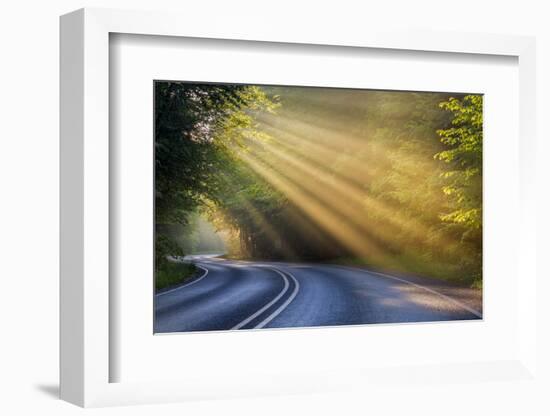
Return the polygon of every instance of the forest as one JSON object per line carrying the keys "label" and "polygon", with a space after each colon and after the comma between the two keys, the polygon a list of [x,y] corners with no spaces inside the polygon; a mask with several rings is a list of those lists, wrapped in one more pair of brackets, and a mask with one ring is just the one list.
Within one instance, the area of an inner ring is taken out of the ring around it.
{"label": "forest", "polygon": [[478,288],[482,285],[482,186],[483,96],[474,94],[387,91],[331,88],[218,84],[155,81],[155,270],[158,288],[173,282],[173,274],[193,273],[193,265],[174,266],[168,258],[199,252],[205,239],[210,239],[209,248],[233,259],[272,260],[360,265],[383,271],[414,274],[447,280]]}

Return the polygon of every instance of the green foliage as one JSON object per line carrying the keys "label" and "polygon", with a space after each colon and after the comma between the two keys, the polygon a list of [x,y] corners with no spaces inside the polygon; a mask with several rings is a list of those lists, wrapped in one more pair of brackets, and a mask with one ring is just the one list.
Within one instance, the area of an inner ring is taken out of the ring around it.
{"label": "green foliage", "polygon": [[239,92],[245,87],[237,86],[216,86],[170,82],[155,82],[155,203],[156,223],[186,223],[188,214],[200,204],[201,196],[208,191],[208,177],[216,162],[216,155],[212,146],[214,133],[227,117],[228,109],[246,104],[239,98]]}
{"label": "green foliage", "polygon": [[[226,234],[230,255],[247,258],[317,260],[352,258],[382,269],[403,271],[478,284],[481,280],[481,253],[482,97],[474,95],[451,97],[447,94],[278,87],[158,82],[155,86],[155,130],[157,261],[161,270],[167,263],[163,259],[179,250],[189,253],[196,245],[197,216],[202,215]],[[331,229],[320,226],[315,214],[343,227],[360,230],[366,248],[359,254]],[[297,198],[277,184],[296,190]]]}
{"label": "green foliage", "polygon": [[[444,205],[439,177],[442,168],[433,159],[433,154],[441,150],[435,131],[438,126],[447,121],[446,115],[438,108],[438,103],[445,97],[440,94],[416,93],[385,93],[379,92],[367,117],[367,124],[380,125],[381,112],[385,114],[384,128],[378,128],[371,133],[370,148],[384,148],[385,154],[377,156],[385,159],[385,164],[378,166],[372,178],[366,185],[367,194],[372,198],[382,201],[399,215],[399,220],[383,211],[370,214],[371,218],[377,224],[376,228],[391,230],[394,251],[405,253],[407,257],[415,256],[419,258],[432,257],[441,245],[442,236],[434,229],[438,224],[437,213]],[[367,148],[366,152],[375,153]]]}
{"label": "green foliage", "polygon": [[482,144],[483,138],[482,117],[483,97],[478,95],[468,95],[461,100],[452,98],[440,104],[441,108],[453,113],[452,128],[437,130],[442,142],[446,145],[447,149],[436,154],[436,158],[445,162],[449,165],[450,169],[443,173],[445,184],[443,191],[452,201],[452,211],[441,215],[441,219],[447,222],[464,225],[469,234],[482,228],[482,183],[481,179],[482,173]]}
{"label": "green foliage", "polygon": [[158,290],[183,283],[188,280],[194,277],[198,271],[196,266],[190,263],[174,262],[166,262],[161,267],[156,270],[155,277],[155,289]]}
{"label": "green foliage", "polygon": [[[221,205],[224,187],[223,177],[218,174],[235,164],[234,148],[243,148],[245,140],[264,140],[262,133],[256,129],[255,114],[260,111],[273,112],[277,104],[268,98],[260,88],[252,86],[229,85],[192,84],[177,82],[155,82],[155,210],[156,234],[160,236],[160,243],[156,245],[156,260],[162,263],[169,249],[173,255],[176,245],[190,252],[193,242],[192,227],[182,228],[188,225],[193,213],[200,209],[211,210]],[[179,235],[185,234],[186,238],[177,238],[178,233],[173,231],[179,231]]]}
{"label": "green foliage", "polygon": [[168,257],[170,256],[174,257],[181,256],[184,254],[180,246],[176,242],[165,235],[160,233],[156,233],[155,238],[155,270],[160,270],[167,266],[169,263]]}
{"label": "green foliage", "polygon": [[461,99],[453,98],[441,103],[440,107],[451,113],[453,117],[449,128],[437,130],[442,143],[446,145],[446,149],[436,154],[435,158],[445,162],[447,170],[441,175],[444,182],[443,191],[449,200],[448,210],[440,215],[441,220],[448,224],[455,232],[460,234],[461,243],[464,248],[463,262],[463,268],[470,271],[473,276],[475,286],[479,286],[481,281],[482,253],[482,156],[483,134],[483,97],[479,95],[467,95]]}

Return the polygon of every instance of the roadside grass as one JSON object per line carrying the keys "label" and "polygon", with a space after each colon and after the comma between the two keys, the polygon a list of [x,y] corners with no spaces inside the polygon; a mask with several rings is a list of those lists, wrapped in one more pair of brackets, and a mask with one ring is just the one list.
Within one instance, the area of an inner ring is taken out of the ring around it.
{"label": "roadside grass", "polygon": [[477,289],[482,289],[482,281],[481,277],[476,276],[465,273],[462,267],[442,262],[438,262],[433,260],[421,259],[404,255],[394,256],[383,261],[377,262],[371,259],[357,258],[337,258],[330,261],[329,263],[354,266],[362,266],[390,274],[395,273],[409,274],[427,277],[455,283]]}
{"label": "roadside grass", "polygon": [[163,263],[161,267],[155,271],[155,287],[156,291],[160,290],[167,287],[183,283],[186,281],[192,279],[199,269],[193,264],[189,263],[167,261]]}

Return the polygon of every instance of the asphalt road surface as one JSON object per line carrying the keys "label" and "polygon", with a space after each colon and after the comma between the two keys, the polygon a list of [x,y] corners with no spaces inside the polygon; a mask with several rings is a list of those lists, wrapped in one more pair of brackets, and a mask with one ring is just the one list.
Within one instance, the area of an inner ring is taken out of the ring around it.
{"label": "asphalt road surface", "polygon": [[233,261],[210,256],[194,256],[190,259],[199,267],[199,275],[189,283],[155,294],[155,333],[175,332],[324,326],[482,319],[480,291],[458,287],[429,279],[392,276],[362,269],[331,265]]}

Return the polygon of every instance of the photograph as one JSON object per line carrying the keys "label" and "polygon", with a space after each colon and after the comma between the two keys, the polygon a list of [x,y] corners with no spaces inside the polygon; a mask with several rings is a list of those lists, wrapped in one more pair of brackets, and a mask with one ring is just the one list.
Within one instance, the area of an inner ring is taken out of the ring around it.
{"label": "photograph", "polygon": [[426,92],[307,86],[268,85],[154,80],[154,100],[154,333],[327,327],[334,326],[483,320],[483,94],[472,92]]}

